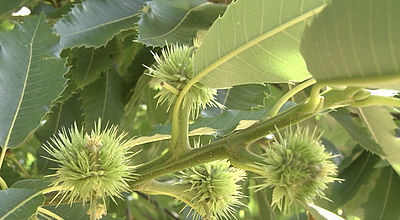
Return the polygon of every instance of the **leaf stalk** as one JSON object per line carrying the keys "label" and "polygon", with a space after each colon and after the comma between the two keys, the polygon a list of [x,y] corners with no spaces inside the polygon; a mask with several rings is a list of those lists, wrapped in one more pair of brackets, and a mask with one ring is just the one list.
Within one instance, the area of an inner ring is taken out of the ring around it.
{"label": "leaf stalk", "polygon": [[316,83],[316,80],[312,78],[300,84],[294,88],[290,90],[279,99],[277,103],[273,106],[269,114],[270,117],[272,117],[276,116],[283,105],[291,98],[296,94],[301,91],[310,86]]}

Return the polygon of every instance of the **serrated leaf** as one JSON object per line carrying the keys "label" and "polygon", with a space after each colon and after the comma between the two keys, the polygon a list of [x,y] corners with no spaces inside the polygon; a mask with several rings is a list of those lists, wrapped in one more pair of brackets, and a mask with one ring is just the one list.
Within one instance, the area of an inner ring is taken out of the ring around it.
{"label": "serrated leaf", "polygon": [[8,189],[0,191],[0,220],[12,220],[27,219],[35,213],[38,207],[42,205],[45,199],[45,198],[42,194],[38,194],[36,190],[28,189],[18,189],[8,188]]}
{"label": "serrated leaf", "polygon": [[[81,102],[78,98],[78,94],[76,94],[66,101],[62,103],[58,103],[53,107],[51,111],[44,119],[47,122],[35,131],[35,137],[43,144],[50,140],[52,136],[57,134],[58,131],[62,128],[70,128],[73,123],[76,122],[77,126],[81,127],[83,119],[82,115],[81,106]],[[49,158],[51,156],[43,148],[39,148],[36,153],[36,166],[38,174],[50,174],[54,172],[51,168],[57,167],[59,164],[51,160],[46,159],[45,157]]]}
{"label": "serrated leaf", "polygon": [[205,0],[153,0],[147,4],[145,13],[141,14],[138,24],[138,28],[139,32],[138,41],[153,46],[163,46],[166,42],[171,43],[191,44],[196,35],[199,30],[207,30],[213,23],[218,16],[223,14],[225,10],[225,6],[221,4],[217,4],[211,3]]}
{"label": "serrated leaf", "polygon": [[366,87],[396,89],[400,89],[400,44],[396,43],[400,41],[400,13],[400,2],[389,0],[376,1],[372,0],[367,1],[363,0],[335,0],[313,21],[310,27],[306,29],[302,42],[301,48],[301,52],[306,61],[308,69],[313,76],[320,82],[331,83],[341,83],[344,85],[352,85],[362,87]]}
{"label": "serrated leaf", "polygon": [[392,115],[386,110],[382,107],[372,106],[374,107],[370,107],[360,108],[359,111],[361,116],[375,141],[381,146],[387,157],[385,157],[396,171],[400,174],[400,138],[396,137],[396,133],[397,126]]}
{"label": "serrated leaf", "polygon": [[7,0],[0,0],[0,15],[2,15],[10,13],[19,9],[23,3],[27,1],[28,0],[11,0],[13,1]]}
{"label": "serrated leaf", "polygon": [[78,88],[82,88],[98,79],[103,71],[105,71],[112,64],[112,60],[110,58],[111,54],[114,53],[115,48],[109,44],[107,46],[98,48],[76,48],[71,51],[69,58],[68,63],[71,67],[69,72],[70,78],[77,86]]}
{"label": "serrated leaf", "polygon": [[239,0],[230,4],[222,18],[216,20],[204,38],[200,47],[194,57],[194,71],[201,76],[200,82],[212,88],[220,88],[229,87],[234,85],[267,82],[275,83],[282,82],[295,82],[302,81],[310,77],[303,59],[299,52],[300,42],[304,27],[309,18],[323,9],[326,1],[322,0],[298,1],[254,0],[249,1]]}
{"label": "serrated leaf", "polygon": [[143,0],[87,0],[80,4],[76,4],[74,8],[65,16],[57,22],[54,26],[61,39],[61,49],[66,48],[85,46],[86,47],[99,47],[105,45],[115,35],[125,30],[133,29],[137,20],[138,12],[143,8]]}
{"label": "serrated leaf", "polygon": [[75,122],[79,128],[82,123],[83,119],[81,115],[82,113],[81,108],[80,110],[82,104],[81,100],[78,100],[79,96],[80,95],[76,94],[69,99],[62,103],[57,103],[47,115],[44,119],[46,122],[41,127],[36,130],[35,135],[40,142],[44,143],[47,141],[62,128],[70,128]]}
{"label": "serrated leaf", "polygon": [[386,154],[385,153],[380,146],[372,138],[368,132],[368,130],[360,124],[354,121],[354,120],[351,116],[349,111],[345,108],[341,108],[336,111],[330,112],[330,115],[334,117],[339,124],[349,133],[351,137],[365,149],[375,154],[377,154],[381,156],[385,156]]}
{"label": "serrated leaf", "polygon": [[[335,182],[332,187],[329,198],[333,200],[335,208],[342,207],[346,203],[350,202],[354,203],[358,206],[365,201],[360,199],[366,199],[367,193],[363,198],[358,196],[367,192],[362,190],[367,186],[371,184],[374,186],[374,176],[379,175],[378,169],[374,169],[374,165],[379,161],[379,158],[365,151],[361,155],[341,172],[340,173],[338,178],[344,179],[344,182]],[[352,214],[350,210],[345,209],[348,213],[346,214]],[[351,201],[353,200],[359,200],[357,201]]]}
{"label": "serrated leaf", "polygon": [[123,114],[124,104],[122,98],[122,92],[123,82],[119,75],[113,71],[107,71],[103,73],[101,78],[91,85],[86,87],[81,93],[82,104],[82,108],[84,119],[84,123],[87,129],[92,128],[97,120],[101,118],[104,124],[108,122],[111,124],[118,124]]}
{"label": "serrated leaf", "polygon": [[400,178],[398,174],[390,167],[385,167],[382,171],[377,181],[375,189],[370,193],[368,199],[364,205],[365,211],[365,215],[363,219],[368,220],[377,220],[396,219],[400,219],[400,210],[398,207],[400,200]]}
{"label": "serrated leaf", "polygon": [[17,26],[13,31],[0,33],[0,108],[2,113],[0,115],[0,145],[4,146],[15,147],[24,141],[31,132],[39,126],[41,119],[50,108],[52,101],[63,91],[65,80],[62,76],[68,71],[64,65],[66,61],[56,57],[55,46],[59,44],[59,39],[53,34],[49,26],[45,21],[44,15],[40,15],[42,16],[26,18],[23,24]]}

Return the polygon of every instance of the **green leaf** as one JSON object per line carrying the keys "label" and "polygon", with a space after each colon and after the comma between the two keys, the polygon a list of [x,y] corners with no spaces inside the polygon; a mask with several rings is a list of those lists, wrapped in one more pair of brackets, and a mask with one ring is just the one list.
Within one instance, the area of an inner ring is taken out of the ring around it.
{"label": "green leaf", "polygon": [[[215,117],[207,118],[200,118],[193,123],[189,125],[189,131],[194,133],[213,134],[224,136],[229,134],[235,130],[245,129],[267,115],[271,108],[264,108],[259,110],[249,111],[242,111],[229,109],[225,110],[222,114]],[[171,125],[159,125],[154,127],[153,134],[171,134]]]}
{"label": "green leaf", "polygon": [[8,163],[6,161],[2,166],[1,172],[1,176],[4,180],[8,186],[9,186],[22,179],[21,175],[17,172],[16,167],[10,167]]}
{"label": "green leaf", "polygon": [[394,170],[390,167],[385,167],[382,171],[380,176],[377,181],[375,189],[370,193],[368,199],[365,204],[365,213],[364,220],[377,220],[396,219],[400,219],[400,210],[398,207],[400,200],[400,178]]}
{"label": "green leaf", "polygon": [[107,46],[98,48],[76,48],[72,50],[68,60],[68,65],[72,66],[69,72],[70,78],[78,87],[78,88],[82,88],[98,79],[103,71],[105,71],[112,63],[111,56],[114,52],[115,48],[109,43]]}
{"label": "green leaf", "polygon": [[38,207],[42,205],[45,199],[43,195],[35,190],[27,189],[20,189],[8,188],[10,189],[0,191],[0,220],[12,220],[27,219],[35,213]]}
{"label": "green leaf", "polygon": [[25,19],[23,24],[17,26],[13,31],[0,33],[0,108],[2,113],[0,115],[0,145],[11,147],[15,147],[24,141],[31,132],[39,126],[41,119],[50,108],[51,102],[63,91],[65,80],[62,76],[67,72],[67,68],[64,66],[65,60],[58,59],[55,55],[55,46],[59,43],[59,39],[53,34],[43,15],[37,17],[33,17]]}
{"label": "green leaf", "polygon": [[351,135],[351,137],[365,149],[375,154],[376,154],[380,155],[383,156],[387,155],[385,153],[379,145],[373,140],[371,136],[368,132],[368,130],[359,123],[358,123],[351,117],[350,113],[347,109],[343,108],[341,108],[336,111],[330,112],[330,115],[334,117],[339,124]]}
{"label": "green leaf", "polygon": [[270,199],[272,198],[272,189],[270,188],[256,190],[254,187],[255,186],[261,183],[256,177],[255,173],[248,173],[248,183],[247,187],[248,193],[245,194],[249,196],[248,208],[248,212],[249,216],[245,215],[244,219],[261,220],[275,220],[276,218],[274,213],[274,209],[271,207],[271,203]]}
{"label": "green leaf", "polygon": [[257,108],[264,107],[266,103],[265,102],[267,95],[268,97],[270,92],[268,86],[261,84],[249,84],[245,85],[232,86],[232,88],[223,90],[218,90],[218,96],[222,96],[223,100],[220,103],[224,105],[227,109],[246,110],[252,110],[253,108]]}
{"label": "green leaf", "polygon": [[28,0],[11,0],[13,1],[7,0],[0,0],[0,15],[2,15],[10,13],[19,9],[19,7],[21,7],[23,3],[27,1]]}
{"label": "green leaf", "polygon": [[323,9],[325,5],[325,0],[313,0],[301,2],[295,1],[255,0],[248,1],[244,0],[239,0],[230,4],[223,17],[217,20],[210,29],[194,57],[194,72],[201,78],[200,82],[212,88],[220,88],[229,87],[234,85],[267,82],[275,83],[282,82],[295,82],[302,81],[310,77],[303,59],[298,50],[304,27],[309,18]]}
{"label": "green leaf", "polygon": [[335,0],[314,20],[310,27],[306,29],[302,42],[301,48],[301,52],[305,59],[309,71],[319,82],[366,87],[396,89],[400,89],[400,44],[396,43],[400,41],[400,13],[400,2],[389,0],[376,1],[354,0]]}
{"label": "green leaf", "polygon": [[84,123],[87,129],[93,128],[95,122],[100,118],[101,118],[103,122],[118,125],[123,113],[124,104],[122,98],[122,93],[123,81],[116,72],[112,71],[107,71],[103,73],[101,78],[91,85],[86,87],[81,93],[82,103],[82,108],[84,119]]}
{"label": "green leaf", "polygon": [[54,105],[50,113],[47,114],[45,118],[46,122],[41,127],[36,130],[35,135],[42,144],[46,142],[63,127],[68,128],[75,122],[79,128],[82,123],[83,119],[81,115],[82,113],[81,109],[82,101],[78,99],[80,95],[76,94],[66,101],[62,103],[58,103]]}
{"label": "green leaf", "polygon": [[[332,187],[329,198],[333,200],[335,208],[341,207],[346,203],[355,203],[358,207],[366,198],[367,194],[365,190],[368,190],[370,184],[374,184],[374,176],[379,173],[377,169],[374,169],[374,165],[379,161],[379,158],[365,151],[358,157],[358,158],[341,172],[340,173],[338,178],[344,179],[344,182],[335,182]],[[351,210],[344,209],[349,213],[346,214],[351,214]],[[353,200],[359,200],[357,201],[351,201]]]}
{"label": "green leaf", "polygon": [[[260,109],[265,107],[271,108],[284,93],[278,88],[269,84],[247,84],[245,85],[238,85],[228,89],[219,89],[215,97],[216,101],[220,103],[226,107],[224,110],[218,107],[209,107],[206,109],[202,109],[201,115],[207,118],[215,117],[223,113],[227,109],[247,111]],[[291,101],[289,105],[293,104]],[[285,105],[284,109],[288,106]]]}
{"label": "green leaf", "polygon": [[217,4],[211,3],[205,0],[154,0],[146,4],[145,12],[141,16],[138,25],[139,32],[138,41],[153,46],[163,46],[166,42],[171,43],[191,44],[196,35],[199,30],[207,30],[213,23],[217,17],[225,12],[225,6],[221,4]]}
{"label": "green leaf", "polygon": [[39,190],[43,190],[49,187],[51,183],[49,180],[41,179],[27,179],[16,182],[10,187],[12,188],[28,189]]}
{"label": "green leaf", "polygon": [[[83,120],[81,108],[82,102],[78,99],[80,95],[76,94],[63,103],[58,103],[52,108],[51,112],[45,117],[46,123],[36,130],[35,135],[42,144],[44,144],[63,127],[66,128],[70,128],[73,123],[76,122],[77,126],[81,127]],[[36,162],[37,172],[40,174],[50,174],[55,172],[51,168],[55,168],[59,164],[51,160],[45,159],[51,157],[43,148],[39,148],[36,153]]]}
{"label": "green leaf", "polygon": [[122,31],[134,28],[138,13],[143,8],[143,0],[138,0],[134,1],[130,0],[87,0],[80,4],[76,4],[69,14],[60,19],[54,26],[61,39],[61,47],[66,48],[83,46],[90,47],[99,47],[105,45],[115,35]]}
{"label": "green leaf", "polygon": [[[219,135],[224,136],[229,134],[235,130],[245,129],[255,123],[260,119],[266,116],[271,108],[264,108],[259,110],[251,111],[245,111],[231,110],[229,109],[225,111],[220,115],[210,118],[202,118],[198,119],[195,123],[189,125],[189,136],[210,135]],[[152,134],[149,136],[144,136],[137,138],[130,142],[131,145],[135,146],[162,140],[166,140],[171,138],[171,125],[157,125],[153,127]]]}
{"label": "green leaf", "polygon": [[133,127],[132,123],[135,119],[140,105],[140,99],[143,95],[143,91],[148,87],[152,77],[147,75],[142,75],[139,79],[135,86],[133,93],[130,99],[124,107],[124,111],[122,119],[120,124],[121,128],[131,134],[129,135],[133,137]]}
{"label": "green leaf", "polygon": [[227,109],[220,115],[216,117],[208,118],[200,118],[194,123],[189,126],[190,131],[198,129],[210,128],[215,131],[219,135],[227,135],[237,129],[243,129],[248,127],[267,115],[271,108],[262,108],[262,109],[251,111],[243,111]]}
{"label": "green leaf", "polygon": [[400,174],[400,138],[396,136],[396,130],[398,127],[394,121],[392,115],[386,110],[382,107],[372,106],[374,107],[370,107],[360,108],[359,110],[361,118],[363,119],[373,138],[376,142],[380,145],[387,156],[382,158],[387,159],[394,169]]}

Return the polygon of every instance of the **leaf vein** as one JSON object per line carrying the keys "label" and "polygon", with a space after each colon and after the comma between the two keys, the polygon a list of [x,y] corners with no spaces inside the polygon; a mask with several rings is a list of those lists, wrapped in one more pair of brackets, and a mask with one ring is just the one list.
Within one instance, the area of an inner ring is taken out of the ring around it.
{"label": "leaf vein", "polygon": [[8,145],[8,143],[11,137],[11,134],[14,128],[16,120],[18,116],[19,112],[21,108],[22,102],[25,95],[25,91],[27,86],[27,82],[29,77],[29,74],[32,62],[33,46],[33,42],[36,36],[42,17],[39,17],[37,24],[32,35],[31,42],[30,40],[29,47],[29,58],[27,68],[25,74],[24,84],[22,90],[20,98],[17,106],[16,111],[13,118],[4,144],[3,147],[7,147]]}

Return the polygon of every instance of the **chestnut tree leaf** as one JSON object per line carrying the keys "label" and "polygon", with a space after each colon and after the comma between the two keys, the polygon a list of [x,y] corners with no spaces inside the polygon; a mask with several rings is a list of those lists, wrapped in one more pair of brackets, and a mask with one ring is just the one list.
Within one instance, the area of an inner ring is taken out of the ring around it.
{"label": "chestnut tree leaf", "polygon": [[394,169],[400,174],[400,153],[399,155],[400,147],[400,138],[396,136],[396,130],[398,127],[394,121],[393,117],[387,110],[380,106],[374,106],[361,108],[359,110],[360,115],[373,138],[376,142],[380,145],[387,156],[383,158],[388,160]]}
{"label": "chestnut tree leaf", "polygon": [[83,46],[88,47],[99,47],[105,45],[115,35],[122,31],[134,28],[138,18],[138,14],[143,6],[143,0],[87,0],[79,4],[75,4],[74,8],[65,16],[58,21],[54,26],[61,39],[61,49],[66,48]]}
{"label": "chestnut tree leaf", "polygon": [[45,198],[42,194],[38,193],[38,191],[30,189],[20,189],[8,188],[8,189],[0,191],[0,220],[29,219],[36,212],[38,207],[44,203]]}
{"label": "chestnut tree leaf", "polygon": [[[53,107],[50,113],[48,113],[44,119],[47,122],[35,131],[35,137],[43,144],[50,140],[51,137],[64,127],[65,128],[70,128],[75,122],[79,128],[82,126],[82,122],[83,120],[81,107],[82,101],[78,99],[80,94],[76,94],[64,102],[58,102]],[[36,164],[37,172],[41,174],[51,174],[55,172],[51,168],[58,167],[59,164],[51,160],[46,159],[51,157],[43,148],[39,148],[36,153]]]}
{"label": "chestnut tree leaf", "polygon": [[78,88],[82,88],[98,79],[103,71],[105,71],[112,63],[110,57],[113,52],[114,47],[108,45],[104,47],[100,47],[96,49],[92,47],[93,48],[76,48],[72,50],[68,60],[68,62],[71,67],[68,75],[70,75],[70,79],[76,84]]}
{"label": "chestnut tree leaf", "polygon": [[351,117],[350,113],[347,109],[343,108],[342,108],[335,111],[329,113],[329,114],[334,117],[339,124],[348,132],[351,137],[365,149],[375,154],[382,155],[380,156],[384,156],[386,155],[380,145],[375,142],[369,133],[367,128],[363,127],[362,124],[358,123]]}
{"label": "chestnut tree leaf", "polygon": [[235,85],[267,82],[278,83],[303,81],[311,76],[299,51],[300,41],[305,25],[313,16],[324,8],[327,1],[323,0],[295,1],[253,0],[238,0],[230,4],[222,17],[217,19],[205,36],[200,47],[194,57],[194,70],[197,78],[204,84],[213,88],[223,88]]}
{"label": "chestnut tree leaf", "polygon": [[0,146],[14,147],[22,143],[32,131],[39,127],[41,120],[50,109],[51,103],[62,92],[66,80],[62,77],[68,70],[65,66],[65,60],[57,58],[55,48],[59,42],[59,38],[54,35],[51,29],[45,20],[44,15],[40,15],[42,16],[26,18],[22,24],[15,27],[13,31],[0,33],[0,107],[1,111],[0,118]]}
{"label": "chestnut tree leaf", "polygon": [[88,86],[81,92],[82,104],[82,110],[84,118],[84,122],[86,129],[94,128],[94,122],[101,118],[103,122],[117,125],[122,117],[123,113],[124,105],[122,97],[123,88],[123,81],[120,77],[115,71],[108,70],[103,73],[101,78],[94,83]]}
{"label": "chestnut tree leaf", "polygon": [[[347,215],[355,214],[353,207],[360,207],[361,204],[366,201],[369,193],[373,189],[376,180],[380,173],[378,169],[374,169],[375,164],[379,161],[379,157],[370,153],[364,150],[352,163],[343,169],[339,174],[338,178],[344,179],[346,181],[338,182],[334,182],[331,189],[330,193],[327,197],[334,201],[330,204],[332,209],[343,208]],[[352,204],[354,205],[347,205]]]}
{"label": "chestnut tree leaf", "polygon": [[313,21],[310,27],[306,29],[301,46],[301,52],[307,64],[308,69],[313,76],[320,82],[367,87],[393,89],[400,89],[400,43],[400,12],[400,1],[386,0],[377,1],[375,0],[335,0],[327,7]]}
{"label": "chestnut tree leaf", "polygon": [[386,167],[382,169],[381,174],[377,180],[375,188],[370,192],[369,196],[364,205],[365,207],[365,215],[363,219],[368,220],[375,220],[396,219],[400,219],[400,210],[398,207],[400,200],[400,178],[398,174],[390,167]]}
{"label": "chestnut tree leaf", "polygon": [[147,3],[145,12],[141,14],[138,24],[139,35],[138,36],[138,41],[152,46],[163,46],[166,42],[171,43],[191,44],[193,38],[195,38],[198,31],[203,30],[207,30],[213,23],[218,16],[223,14],[226,7],[222,4],[216,4],[203,0],[154,0]]}

